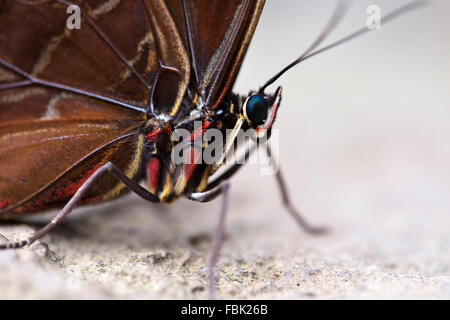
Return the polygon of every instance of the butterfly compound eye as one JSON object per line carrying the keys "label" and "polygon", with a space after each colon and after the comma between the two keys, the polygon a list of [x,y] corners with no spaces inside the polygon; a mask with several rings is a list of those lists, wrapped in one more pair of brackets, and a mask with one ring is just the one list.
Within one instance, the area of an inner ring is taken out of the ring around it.
{"label": "butterfly compound eye", "polygon": [[268,114],[268,109],[266,99],[262,95],[258,94],[254,94],[249,96],[246,101],[244,107],[244,115],[247,121],[251,122],[254,126],[258,126],[264,123],[267,118]]}

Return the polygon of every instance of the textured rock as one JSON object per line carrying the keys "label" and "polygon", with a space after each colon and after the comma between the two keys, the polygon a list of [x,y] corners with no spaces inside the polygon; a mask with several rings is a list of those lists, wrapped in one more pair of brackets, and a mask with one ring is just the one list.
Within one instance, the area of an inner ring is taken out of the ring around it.
{"label": "textured rock", "polygon": [[[329,235],[315,238],[298,231],[281,209],[259,207],[259,215],[239,217],[239,213],[251,209],[252,203],[241,205],[236,201],[231,212],[226,240],[219,265],[219,297],[227,298],[450,298],[449,234],[439,228],[411,231],[399,226],[402,222],[387,218],[388,226],[373,228],[376,221],[337,223]],[[206,298],[207,274],[203,264],[209,247],[209,232],[212,228],[218,202],[202,206],[184,201],[163,209],[161,213],[154,212],[159,209],[132,196],[115,203],[85,209],[41,242],[23,250],[0,252],[0,298],[144,298],[148,299],[171,298]],[[36,226],[21,225],[7,226],[1,225],[0,232],[9,239],[18,239],[30,234]],[[235,191],[232,198],[239,198]]]}

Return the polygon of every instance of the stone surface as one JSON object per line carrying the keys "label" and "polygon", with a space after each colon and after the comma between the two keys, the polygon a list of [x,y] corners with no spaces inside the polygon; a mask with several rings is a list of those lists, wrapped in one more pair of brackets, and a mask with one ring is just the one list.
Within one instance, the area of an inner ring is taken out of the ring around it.
{"label": "stone surface", "polygon": [[[272,177],[261,175],[259,166],[249,165],[232,180],[226,238],[218,266],[218,296],[222,298],[351,299],[405,298],[450,299],[450,145],[449,70],[448,21],[449,3],[442,1],[433,8],[424,10],[384,28],[377,34],[371,35],[309,61],[282,79],[285,95],[277,123],[281,140],[279,156],[295,203],[313,223],[329,226],[332,232],[322,237],[312,237],[299,230],[281,206],[279,194]],[[63,225],[30,248],[0,252],[0,299],[82,299],[115,298],[160,299],[207,298],[205,261],[221,203],[197,204],[182,199],[171,205],[152,205],[132,195],[109,204],[78,209]],[[318,7],[313,8],[300,1],[289,2],[269,1],[243,69],[244,78],[239,78],[238,91],[243,92],[260,84],[309,45],[332,10],[328,1],[318,1]],[[0,224],[0,235],[10,240],[23,239],[51,219],[52,213],[32,220]],[[358,2],[333,39],[359,26],[369,1]],[[383,1],[389,8],[395,4]]]}
{"label": "stone surface", "polygon": [[[226,239],[219,265],[218,295],[224,298],[450,298],[450,260],[448,227],[438,223],[424,224],[426,216],[414,217],[417,221],[390,213],[356,218],[339,215],[327,221],[327,213],[314,220],[333,226],[330,234],[320,237],[312,237],[298,230],[278,204],[265,205],[258,200],[258,192],[249,192],[244,195],[236,187],[232,193],[232,203]],[[157,299],[206,298],[207,276],[204,263],[209,247],[209,233],[213,228],[219,203],[215,202],[204,206],[183,200],[171,206],[150,205],[133,196],[114,203],[80,210],[66,223],[41,242],[24,250],[0,252],[0,298],[120,298]],[[38,225],[18,225],[0,226],[0,232],[9,239],[21,239],[36,229]]]}

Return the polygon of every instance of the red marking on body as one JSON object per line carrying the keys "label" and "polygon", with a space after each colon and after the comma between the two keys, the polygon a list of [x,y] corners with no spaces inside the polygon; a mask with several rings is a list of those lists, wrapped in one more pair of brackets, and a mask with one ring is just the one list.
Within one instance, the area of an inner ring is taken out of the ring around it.
{"label": "red marking on body", "polygon": [[157,189],[159,183],[160,175],[160,171],[161,165],[159,159],[155,157],[151,157],[147,165],[147,178],[149,183],[150,191],[153,193],[155,193]]}
{"label": "red marking on body", "polygon": [[185,157],[185,167],[184,165],[185,177],[186,181],[189,180],[198,164],[200,164],[201,157],[202,153],[201,151],[194,148],[191,148],[187,153]]}
{"label": "red marking on body", "polygon": [[191,141],[195,140],[203,135],[210,125],[211,123],[208,121],[206,121],[202,123],[202,127],[200,128],[196,128],[187,139],[187,141]]}
{"label": "red marking on body", "polygon": [[151,143],[155,141],[158,135],[161,131],[161,129],[159,128],[155,130],[154,130],[146,135],[146,140],[147,138],[148,143]]}

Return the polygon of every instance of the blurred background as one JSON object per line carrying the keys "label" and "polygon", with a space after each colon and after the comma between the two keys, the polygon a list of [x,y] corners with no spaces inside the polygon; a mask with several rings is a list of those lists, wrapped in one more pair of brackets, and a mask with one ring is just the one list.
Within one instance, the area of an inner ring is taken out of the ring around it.
{"label": "blurred background", "polygon": [[[224,298],[286,298],[293,299],[358,298],[450,298],[450,42],[448,37],[450,1],[430,1],[428,7],[407,14],[358,39],[303,62],[278,81],[284,88],[283,102],[275,125],[280,131],[280,162],[294,203],[313,224],[328,226],[331,230],[327,236],[313,237],[298,229],[281,205],[280,197],[273,177],[260,175],[260,167],[249,165],[231,180],[230,210],[226,238],[219,264],[218,296]],[[133,195],[114,203],[79,210],[66,224],[44,240],[50,250],[49,258],[42,257],[40,244],[27,251],[0,253],[0,287],[0,297],[51,298],[206,298],[206,271],[203,266],[209,247],[209,237],[217,222],[220,201],[203,205],[181,200],[169,206],[151,205]],[[333,12],[336,2],[327,0],[305,1],[268,1],[234,90],[243,94],[257,88],[306,49],[317,37]],[[408,2],[400,0],[357,0],[326,43],[336,40],[366,25],[368,5],[379,5],[382,15]],[[0,232],[13,238],[32,232],[34,227],[22,225],[2,226]]]}

